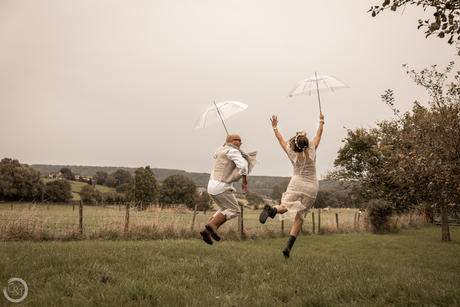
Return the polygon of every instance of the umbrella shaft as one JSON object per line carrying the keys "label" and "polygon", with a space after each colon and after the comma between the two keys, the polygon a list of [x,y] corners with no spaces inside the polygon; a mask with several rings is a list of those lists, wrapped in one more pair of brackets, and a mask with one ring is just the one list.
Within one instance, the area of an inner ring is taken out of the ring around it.
{"label": "umbrella shaft", "polygon": [[213,101],[216,108],[216,110],[220,118],[225,130],[227,134],[228,136],[229,134],[224,122],[220,113],[220,111],[215,102],[216,101]]}

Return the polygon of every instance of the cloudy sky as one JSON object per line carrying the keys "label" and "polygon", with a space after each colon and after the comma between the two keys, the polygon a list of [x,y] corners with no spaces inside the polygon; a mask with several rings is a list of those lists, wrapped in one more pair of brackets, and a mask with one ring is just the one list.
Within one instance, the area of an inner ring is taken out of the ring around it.
{"label": "cloudy sky", "polygon": [[414,99],[426,103],[428,95],[408,77],[402,67],[404,63],[417,70],[436,64],[442,69],[452,60],[456,60],[454,47],[435,37],[425,39],[424,30],[417,30],[417,20],[431,15],[414,5],[394,13],[389,12],[373,18],[367,12],[371,6],[381,4],[382,0],[287,0],[283,1],[267,0],[135,0],[0,0],[0,158],[9,157],[28,164],[45,164],[169,168],[195,172],[212,172],[214,151],[224,142],[226,134],[222,125],[216,124],[204,129],[192,130],[199,114],[216,102],[235,100],[249,104],[249,109],[225,120],[229,132],[242,135],[244,151],[258,151],[261,164],[254,169],[253,175],[290,176],[292,172],[290,163],[274,137],[269,118],[278,114],[280,131],[287,140],[297,131],[306,130],[312,138],[316,133],[319,115],[317,96],[287,97],[290,89],[300,81],[317,73],[336,77],[348,85],[349,89],[320,95],[326,123],[317,158],[318,178],[332,167],[348,128],[375,126],[375,121],[393,118],[392,112],[380,99],[386,89],[394,89],[397,107],[402,111],[410,110]]}

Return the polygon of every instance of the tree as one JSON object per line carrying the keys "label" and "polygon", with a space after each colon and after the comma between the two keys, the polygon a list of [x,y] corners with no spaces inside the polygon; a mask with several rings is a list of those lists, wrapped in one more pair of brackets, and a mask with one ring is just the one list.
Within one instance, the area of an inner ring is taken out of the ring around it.
{"label": "tree", "polygon": [[[377,16],[380,13],[389,9],[392,11],[396,11],[399,7],[404,7],[408,4],[420,6],[425,10],[428,8],[432,8],[436,11],[433,14],[434,20],[424,20],[420,19],[418,21],[418,28],[426,28],[425,36],[436,35],[441,38],[449,37],[448,41],[449,45],[454,43],[458,44],[460,40],[460,25],[459,21],[460,15],[460,2],[457,0],[384,0],[381,6],[372,6],[369,11],[373,17]],[[457,48],[459,56],[460,54],[460,49]]]}
{"label": "tree", "polygon": [[127,197],[130,201],[151,203],[155,203],[158,198],[158,186],[156,177],[149,165],[145,167],[141,167],[136,170],[134,178],[129,184],[129,189],[127,193]]}
{"label": "tree", "polygon": [[106,179],[108,175],[108,173],[104,171],[97,171],[93,176],[93,181],[98,185],[104,185]]}
{"label": "tree", "polygon": [[45,188],[45,199],[47,199],[56,202],[69,202],[72,198],[71,184],[66,180],[56,180],[48,182],[47,181]]}
{"label": "tree", "polygon": [[127,197],[123,194],[112,191],[110,191],[102,194],[102,200],[107,203],[118,203],[125,202],[126,198]]}
{"label": "tree", "polygon": [[80,196],[82,201],[88,203],[100,202],[103,200],[102,193],[94,188],[92,185],[86,185],[81,189],[80,194]]}
{"label": "tree", "polygon": [[129,171],[121,169],[119,169],[111,173],[111,177],[112,175],[116,180],[116,182],[115,187],[121,184],[127,183],[128,184],[130,183],[133,177]]}
{"label": "tree", "polygon": [[195,198],[193,205],[195,205],[197,206],[197,210],[202,211],[206,214],[206,211],[212,208],[212,200],[208,193],[205,191]]}
{"label": "tree", "polygon": [[344,195],[336,191],[325,191],[319,190],[314,205],[317,208],[324,208],[328,207],[333,208],[339,208],[344,207],[345,203],[346,205],[347,196]]}
{"label": "tree", "polygon": [[8,159],[10,158],[5,158],[0,161],[0,199],[11,200],[27,200],[31,201],[40,199],[41,201],[44,190],[44,184],[40,176],[40,172],[26,165],[22,166],[21,165],[18,160]]}
{"label": "tree", "polygon": [[286,191],[290,181],[289,180],[285,180],[281,182],[274,185],[273,184],[272,190],[272,194],[271,192],[274,201],[279,203],[281,202],[282,194]]}
{"label": "tree", "polygon": [[128,193],[128,192],[130,189],[130,184],[124,183],[125,184],[121,184],[116,187],[116,192],[119,193],[124,194]]}
{"label": "tree", "polygon": [[427,90],[431,99],[427,108],[415,101],[412,113],[408,112],[401,116],[394,106],[393,93],[389,90],[381,97],[392,109],[399,119],[380,122],[376,128],[361,132],[349,131],[344,147],[339,150],[339,156],[334,163],[336,168],[327,177],[331,179],[343,179],[353,186],[353,191],[368,199],[384,199],[399,212],[408,211],[418,204],[427,202],[440,208],[442,212],[442,240],[450,241],[448,218],[449,212],[460,199],[459,195],[460,187],[460,118],[460,72],[456,72],[453,82],[445,84],[454,64],[452,61],[444,72],[438,72],[435,66],[417,73],[406,66],[407,72],[413,80]]}
{"label": "tree", "polygon": [[159,201],[160,203],[169,205],[174,204],[184,204],[191,208],[196,197],[197,193],[197,186],[196,182],[192,179],[182,174],[173,174],[166,178],[162,184],[160,188],[160,194]]}
{"label": "tree", "polygon": [[64,179],[68,180],[75,181],[75,174],[73,174],[71,170],[68,168],[61,168],[61,170],[60,171]]}
{"label": "tree", "polygon": [[261,205],[264,204],[265,201],[263,197],[260,196],[256,193],[248,193],[246,196],[246,200],[248,201],[248,205],[254,207],[254,210],[258,209],[260,204]]}
{"label": "tree", "polygon": [[117,182],[116,178],[112,175],[108,175],[105,180],[104,183],[105,186],[110,187],[116,187],[117,183]]}

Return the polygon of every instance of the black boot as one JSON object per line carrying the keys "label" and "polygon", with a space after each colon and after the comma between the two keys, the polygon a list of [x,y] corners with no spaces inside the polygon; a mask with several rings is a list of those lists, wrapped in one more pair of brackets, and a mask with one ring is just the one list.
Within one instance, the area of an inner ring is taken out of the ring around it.
{"label": "black boot", "polygon": [[296,239],[297,238],[291,235],[290,236],[288,240],[287,244],[284,250],[283,249],[283,254],[285,258],[289,258],[290,256],[290,252],[294,243]]}
{"label": "black boot", "polygon": [[273,219],[276,215],[277,211],[277,209],[266,204],[259,218],[260,223],[264,224],[269,216],[271,218]]}

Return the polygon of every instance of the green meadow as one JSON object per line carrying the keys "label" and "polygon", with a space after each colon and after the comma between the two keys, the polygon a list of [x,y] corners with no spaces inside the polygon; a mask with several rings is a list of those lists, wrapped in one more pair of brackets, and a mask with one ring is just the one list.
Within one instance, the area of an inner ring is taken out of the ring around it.
{"label": "green meadow", "polygon": [[[129,222],[128,229],[126,229],[127,214],[125,205],[105,206],[82,206],[82,231],[80,232],[79,204],[61,205],[21,203],[0,203],[0,241],[33,240],[38,241],[107,238],[105,239],[136,238],[152,239],[185,238],[200,237],[198,231],[209,219],[215,211],[211,210],[206,213],[199,212],[194,216],[193,212],[185,208],[171,208],[161,209],[157,207],[151,207],[146,210],[140,211],[133,208],[129,209]],[[318,210],[313,210],[308,214],[303,229],[304,234],[313,234],[313,213],[315,221],[315,233],[337,233],[363,231],[366,227],[363,217],[358,216],[357,209],[335,209],[328,213],[321,213],[321,232],[319,232]],[[261,209],[255,210],[245,207],[243,214],[244,235],[248,238],[267,238],[279,237],[288,233],[293,223],[288,221],[281,223],[278,218],[268,220],[264,226],[259,223],[259,217]],[[222,226],[221,230],[233,238],[238,239],[240,235],[238,229],[238,218],[234,218]]]}
{"label": "green meadow", "polygon": [[22,278],[28,285],[28,296],[20,303],[11,303],[0,294],[0,306],[456,306],[460,305],[460,227],[451,227],[452,242],[443,242],[440,238],[440,228],[436,226],[428,226],[418,229],[409,229],[386,235],[374,235],[367,232],[329,235],[300,235],[293,248],[290,259],[284,259],[282,253],[287,237],[272,239],[229,240],[225,237],[211,246],[196,238],[155,240],[101,240],[30,242],[1,242],[0,273],[1,286],[5,287],[8,280],[14,277]]}

